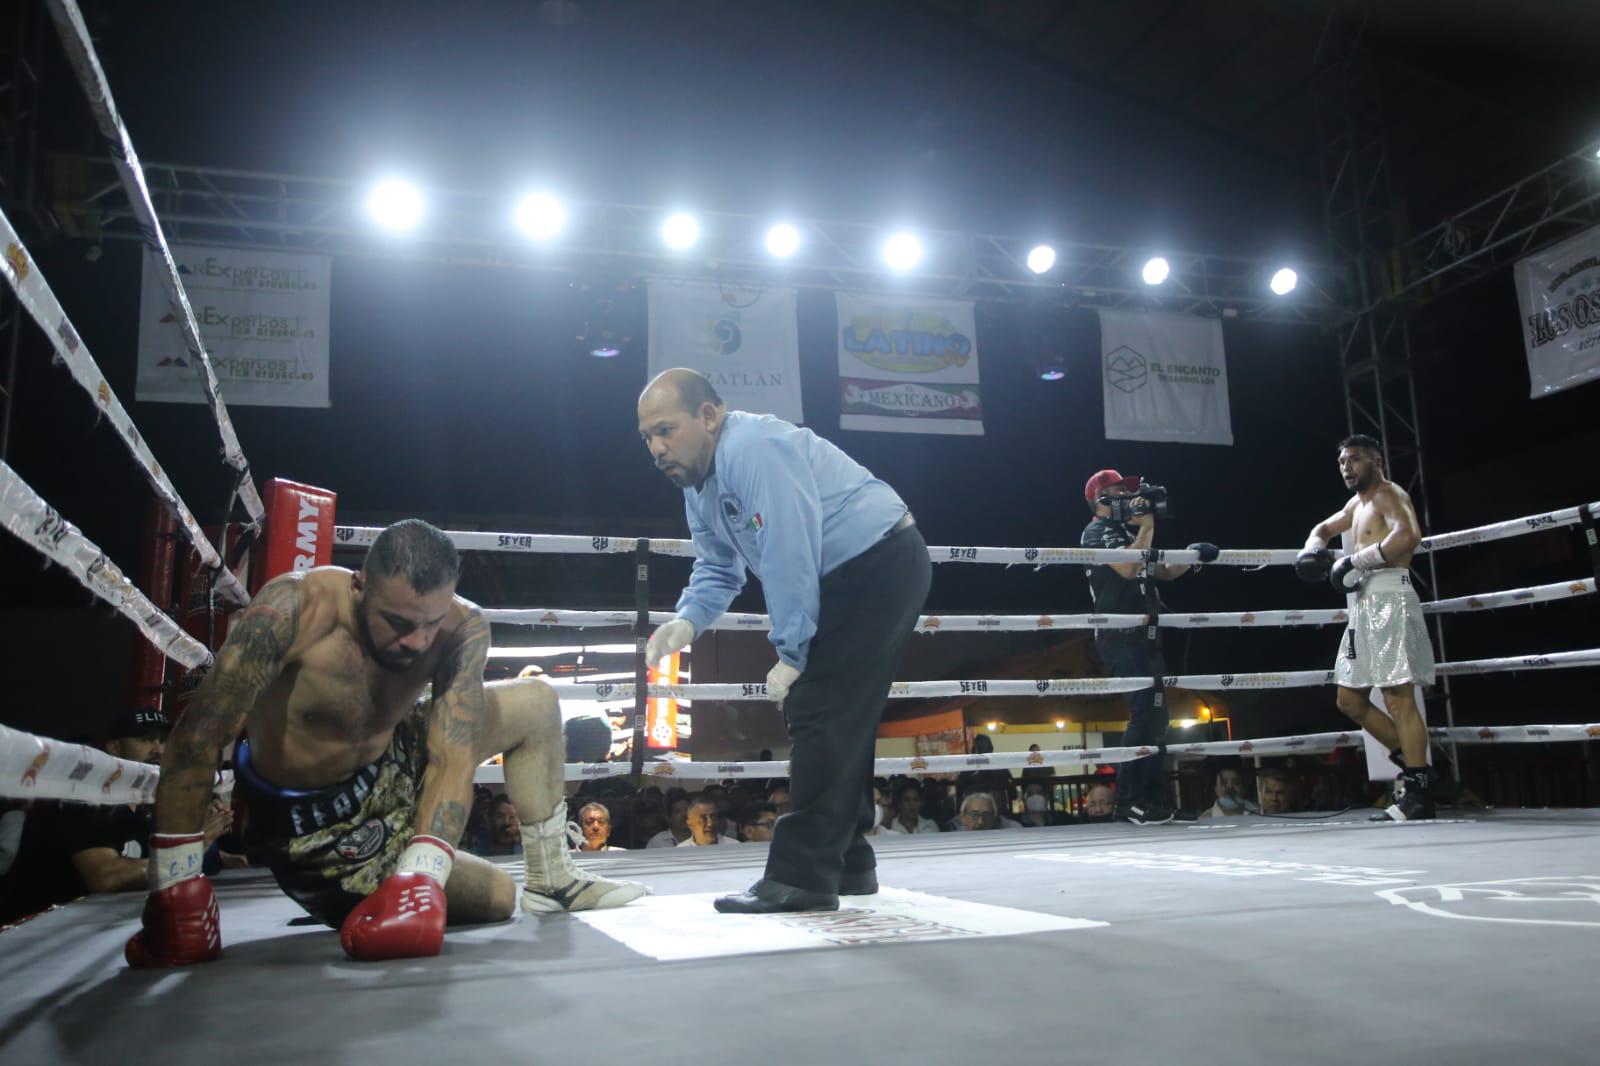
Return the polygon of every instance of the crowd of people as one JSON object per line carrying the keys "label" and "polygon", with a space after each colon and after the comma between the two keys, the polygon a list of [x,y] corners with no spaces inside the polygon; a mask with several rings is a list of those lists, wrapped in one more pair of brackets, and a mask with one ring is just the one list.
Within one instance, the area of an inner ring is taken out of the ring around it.
{"label": "crowd of people", "polygon": [[[681,787],[632,789],[619,779],[586,784],[568,802],[573,849],[587,851],[674,847],[705,847],[770,841],[776,820],[790,809],[790,791],[784,779],[711,781],[695,792]],[[1024,778],[993,770],[932,777],[877,778],[873,789],[877,818],[869,836],[881,836],[1044,827],[1119,821],[1115,778],[1111,774],[1057,779],[1047,771]],[[1252,771],[1236,763],[1220,763],[1201,772],[1212,802],[1202,809],[1178,810],[1177,818],[1205,819],[1342,810],[1365,799],[1345,796],[1339,777],[1323,766],[1302,760],[1300,765],[1266,766]],[[485,857],[517,853],[515,812],[488,786],[478,785],[462,847]]]}

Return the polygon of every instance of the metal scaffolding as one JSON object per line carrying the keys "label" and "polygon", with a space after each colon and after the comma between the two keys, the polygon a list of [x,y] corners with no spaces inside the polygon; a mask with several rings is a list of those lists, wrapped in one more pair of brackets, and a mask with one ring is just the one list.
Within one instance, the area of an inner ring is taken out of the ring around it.
{"label": "metal scaffolding", "polygon": [[1573,152],[1396,246],[1385,262],[1387,284],[1379,299],[1425,302],[1466,285],[1525,256],[1600,223],[1600,157],[1594,144]]}
{"label": "metal scaffolding", "polygon": [[[1350,433],[1367,433],[1382,442],[1387,476],[1410,494],[1424,530],[1434,530],[1417,396],[1408,304],[1394,300],[1382,284],[1383,267],[1400,241],[1399,206],[1394,193],[1379,71],[1363,40],[1369,8],[1358,0],[1348,0],[1331,8],[1320,45],[1312,87],[1320,133],[1319,162],[1323,179],[1325,220],[1331,254],[1349,265],[1356,313],[1337,328],[1337,343]],[[1432,599],[1440,596],[1436,560],[1429,552],[1413,570]],[[1439,678],[1439,689],[1447,725],[1456,724],[1449,677]],[[1438,661],[1447,661],[1444,625],[1436,618],[1433,633]],[[1453,775],[1459,781],[1459,760],[1453,744],[1450,751]]]}
{"label": "metal scaffolding", "polygon": [[[884,227],[856,222],[810,218],[786,219],[800,231],[803,246],[791,259],[779,260],[763,251],[764,234],[775,218],[729,212],[698,212],[702,238],[691,252],[673,253],[658,236],[666,211],[658,205],[568,202],[568,227],[546,247],[521,236],[512,224],[513,206],[481,190],[428,188],[428,214],[418,232],[399,237],[382,233],[364,213],[365,186],[354,181],[149,162],[144,165],[153,201],[172,241],[506,268],[594,276],[651,276],[839,290],[893,290],[923,295],[1007,302],[1049,302],[1090,307],[1140,307],[1278,322],[1327,325],[1347,319],[1343,269],[1325,264],[1296,264],[1303,284],[1288,297],[1271,294],[1267,281],[1283,263],[1245,256],[1058,242],[1055,268],[1037,276],[1025,264],[1036,239],[942,229],[917,229],[924,251],[923,266],[895,275],[881,261]],[[140,239],[138,228],[107,160],[82,158],[57,167],[78,172],[88,195],[55,205],[70,228],[100,231],[102,239]],[[1144,285],[1139,275],[1145,261],[1157,253],[1170,261],[1171,275],[1162,287]]]}

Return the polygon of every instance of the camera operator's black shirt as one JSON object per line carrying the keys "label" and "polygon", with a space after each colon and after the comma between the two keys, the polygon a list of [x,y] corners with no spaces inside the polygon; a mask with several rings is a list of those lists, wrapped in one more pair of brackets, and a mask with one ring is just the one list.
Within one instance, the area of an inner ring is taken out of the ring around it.
{"label": "camera operator's black shirt", "polygon": [[[1085,566],[1095,612],[1102,614],[1141,614],[1163,611],[1163,607],[1153,578],[1146,578],[1142,572],[1132,579],[1123,578],[1108,565]],[[1083,531],[1080,545],[1085,548],[1125,548],[1131,545],[1137,536],[1137,528],[1106,517],[1096,516]],[[1106,630],[1096,635],[1133,634],[1132,630]]]}

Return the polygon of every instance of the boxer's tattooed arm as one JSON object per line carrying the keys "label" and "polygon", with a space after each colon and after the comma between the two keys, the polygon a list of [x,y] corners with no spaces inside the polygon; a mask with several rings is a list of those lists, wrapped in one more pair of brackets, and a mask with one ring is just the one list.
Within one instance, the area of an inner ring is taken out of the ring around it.
{"label": "boxer's tattooed arm", "polygon": [[463,804],[451,801],[441,804],[435,812],[430,822],[429,829],[430,834],[453,843],[458,841],[464,830],[468,812]]}
{"label": "boxer's tattooed arm", "polygon": [[195,832],[203,823],[221,751],[235,740],[249,711],[278,677],[296,633],[299,618],[301,583],[295,578],[279,578],[263,587],[244,611],[233,620],[229,633],[215,660],[179,718],[165,748],[156,801],[156,831],[171,833]]}
{"label": "boxer's tattooed arm", "polygon": [[428,762],[417,812],[417,830],[456,844],[464,829],[473,773],[478,761],[489,753],[482,750],[487,729],[487,702],[483,687],[483,673],[490,641],[490,625],[474,607],[458,629],[434,679],[434,694],[427,738]]}

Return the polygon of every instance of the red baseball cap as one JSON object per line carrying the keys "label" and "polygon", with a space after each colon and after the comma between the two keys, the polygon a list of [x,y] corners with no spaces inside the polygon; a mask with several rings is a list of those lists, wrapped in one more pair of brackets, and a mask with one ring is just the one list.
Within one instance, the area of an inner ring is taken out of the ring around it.
{"label": "red baseball cap", "polygon": [[1132,475],[1125,476],[1112,469],[1103,469],[1091,476],[1085,487],[1085,500],[1093,506],[1108,487],[1120,483],[1131,492],[1137,490],[1141,482],[1141,477]]}

